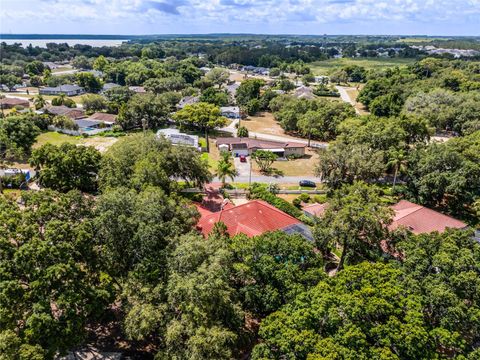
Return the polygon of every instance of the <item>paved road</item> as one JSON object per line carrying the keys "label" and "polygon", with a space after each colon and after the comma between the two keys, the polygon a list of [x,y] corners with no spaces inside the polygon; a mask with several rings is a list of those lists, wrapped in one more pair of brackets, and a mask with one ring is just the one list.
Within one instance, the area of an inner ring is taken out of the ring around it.
{"label": "paved road", "polygon": [[[249,137],[264,140],[276,141],[281,142],[294,142],[304,144],[308,144],[308,140],[300,138],[296,138],[285,136],[268,134],[256,132],[249,132]],[[236,137],[236,125],[240,120],[236,119],[228,126],[218,130],[229,133]],[[311,147],[322,148],[326,148],[328,145],[328,143],[315,141],[311,141]]]}
{"label": "paved road", "polygon": [[352,99],[351,98],[348,94],[346,90],[350,88],[349,87],[337,86],[334,87],[339,91],[341,99],[345,102],[350,103],[354,108],[357,114],[360,114],[360,111],[355,107],[356,103],[356,101]]}
{"label": "paved road", "polygon": [[220,131],[230,133],[235,136],[236,134],[236,125],[238,124],[239,120],[240,119],[235,119],[227,126],[219,129]]}
{"label": "paved road", "polygon": [[[252,174],[251,182],[269,183],[288,184],[297,184],[301,180],[308,180],[313,181],[318,184],[321,183],[320,178],[309,176],[300,177],[298,176],[284,176],[280,177],[259,175]],[[243,175],[235,177],[234,182],[245,183],[249,183],[250,177],[248,176]],[[215,177],[211,182],[220,182],[220,180]]]}

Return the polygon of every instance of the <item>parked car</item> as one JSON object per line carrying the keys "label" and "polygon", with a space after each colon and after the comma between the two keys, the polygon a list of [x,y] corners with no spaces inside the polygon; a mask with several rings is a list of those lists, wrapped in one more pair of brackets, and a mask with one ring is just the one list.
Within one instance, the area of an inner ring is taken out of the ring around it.
{"label": "parked car", "polygon": [[247,161],[246,156],[244,155],[240,155],[239,159],[240,157],[240,162],[246,163]]}
{"label": "parked car", "polygon": [[301,180],[299,183],[300,186],[303,187],[316,187],[316,183],[312,181],[308,180]]}

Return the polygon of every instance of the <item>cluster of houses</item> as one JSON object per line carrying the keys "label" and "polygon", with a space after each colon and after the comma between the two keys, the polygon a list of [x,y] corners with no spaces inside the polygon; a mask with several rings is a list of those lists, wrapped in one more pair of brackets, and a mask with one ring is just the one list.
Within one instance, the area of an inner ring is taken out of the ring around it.
{"label": "cluster of houses", "polygon": [[[208,187],[203,202],[194,204],[200,214],[200,218],[197,224],[197,230],[206,237],[210,234],[216,223],[222,222],[226,227],[227,231],[230,236],[241,234],[252,237],[273,231],[282,231],[288,234],[299,234],[309,241],[313,240],[310,227],[293,217],[285,213],[262,200],[253,200],[236,206],[216,192],[214,187]],[[468,229],[467,224],[451,217],[417,204],[404,200],[402,200],[390,207],[395,212],[392,222],[389,226],[389,230],[403,228],[417,235],[435,232],[442,233],[449,228],[458,229]],[[323,216],[329,204],[317,204],[304,204],[303,213],[316,221]],[[384,243],[382,247],[385,252],[389,254],[388,244]]]}
{"label": "cluster of houses", "polygon": [[49,106],[37,112],[56,116],[65,116],[71,119],[76,125],[78,129],[69,129],[58,127],[53,125],[49,126],[49,130],[65,133],[71,135],[83,135],[81,134],[93,135],[110,130],[116,122],[117,115],[99,112],[87,115],[83,109],[77,108],[70,108],[62,105],[60,106]]}
{"label": "cluster of houses", "polygon": [[269,69],[264,67],[248,66],[244,66],[240,69],[243,71],[249,73],[249,72],[255,74],[259,75],[263,75],[268,76],[269,74]]}

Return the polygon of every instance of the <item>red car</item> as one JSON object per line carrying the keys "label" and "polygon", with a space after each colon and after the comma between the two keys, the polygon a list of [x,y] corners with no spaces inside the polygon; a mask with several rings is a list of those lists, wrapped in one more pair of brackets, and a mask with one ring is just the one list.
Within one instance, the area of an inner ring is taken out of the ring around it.
{"label": "red car", "polygon": [[244,155],[240,155],[239,158],[240,158],[240,162],[247,162],[246,156]]}

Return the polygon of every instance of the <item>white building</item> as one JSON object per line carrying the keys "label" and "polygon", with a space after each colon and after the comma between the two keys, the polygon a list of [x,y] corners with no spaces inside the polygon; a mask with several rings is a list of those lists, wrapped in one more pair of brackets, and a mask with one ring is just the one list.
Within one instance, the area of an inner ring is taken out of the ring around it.
{"label": "white building", "polygon": [[225,107],[222,107],[220,108],[222,116],[233,119],[239,119],[240,117],[240,111],[239,107],[235,106],[229,106]]}
{"label": "white building", "polygon": [[178,129],[169,128],[163,129],[158,130],[156,134],[157,138],[163,137],[168,140],[174,145],[182,145],[195,147],[197,150],[199,147],[199,137],[195,135],[191,135],[183,133],[181,133]]}

